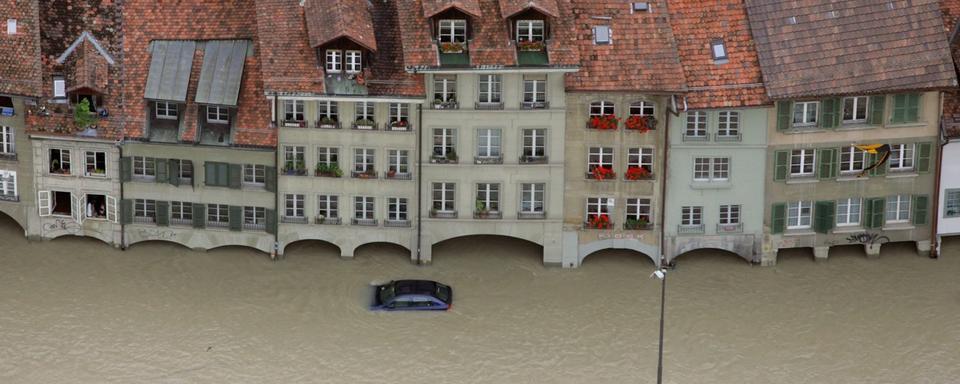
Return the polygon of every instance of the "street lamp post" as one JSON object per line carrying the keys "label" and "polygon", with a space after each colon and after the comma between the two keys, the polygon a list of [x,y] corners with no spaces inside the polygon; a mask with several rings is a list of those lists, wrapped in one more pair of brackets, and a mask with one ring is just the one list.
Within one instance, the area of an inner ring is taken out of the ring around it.
{"label": "street lamp post", "polygon": [[661,259],[660,267],[650,276],[660,279],[661,283],[661,302],[660,311],[659,334],[658,356],[657,379],[657,384],[662,384],[663,362],[664,333],[665,311],[666,272],[664,259]]}

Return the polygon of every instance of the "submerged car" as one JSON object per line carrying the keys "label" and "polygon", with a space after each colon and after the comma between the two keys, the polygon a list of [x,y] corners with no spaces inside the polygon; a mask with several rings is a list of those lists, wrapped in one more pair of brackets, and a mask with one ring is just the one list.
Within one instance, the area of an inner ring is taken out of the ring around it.
{"label": "submerged car", "polygon": [[452,289],[448,286],[431,280],[397,280],[384,284],[374,285],[371,309],[391,311],[400,310],[448,310],[452,304]]}

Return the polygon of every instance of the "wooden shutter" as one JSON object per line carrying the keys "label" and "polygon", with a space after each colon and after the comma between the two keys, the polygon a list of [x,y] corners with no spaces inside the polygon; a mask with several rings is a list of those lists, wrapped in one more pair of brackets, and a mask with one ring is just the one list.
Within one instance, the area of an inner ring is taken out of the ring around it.
{"label": "wooden shutter", "polygon": [[170,203],[167,201],[156,201],[156,222],[158,226],[169,226],[169,221],[170,215],[169,211]]}
{"label": "wooden shutter", "polygon": [[885,96],[881,95],[876,96],[871,96],[870,99],[869,106],[870,112],[869,110],[868,124],[875,125],[882,125],[884,122],[884,118]]}
{"label": "wooden shutter", "polygon": [[781,234],[785,232],[786,226],[786,203],[777,203],[772,205],[771,214],[771,232],[774,234]]}
{"label": "wooden shutter", "polygon": [[918,225],[926,225],[927,222],[929,199],[927,195],[915,195],[913,198],[913,224]]}
{"label": "wooden shutter", "polygon": [[786,130],[791,128],[792,122],[792,116],[791,109],[793,103],[790,101],[777,101],[777,130]]}
{"label": "wooden shutter", "polygon": [[108,221],[114,223],[118,223],[118,208],[117,199],[111,196],[106,196],[106,215]]}
{"label": "wooden shutter", "polygon": [[229,165],[226,163],[216,163],[216,186],[229,187]]}
{"label": "wooden shutter", "polygon": [[201,203],[192,203],[193,223],[193,228],[205,228],[206,218],[206,205]]}
{"label": "wooden shutter", "polygon": [[917,93],[906,95],[906,103],[904,113],[904,122],[915,122],[919,121],[919,115],[920,103],[921,95]]}
{"label": "wooden shutter", "polygon": [[885,198],[875,198],[873,199],[867,199],[867,206],[864,223],[866,228],[880,228],[883,226],[885,206]]}
{"label": "wooden shutter", "polygon": [[232,231],[241,231],[243,223],[243,206],[229,206],[229,214],[228,218],[229,222],[229,229]]}
{"label": "wooden shutter", "polygon": [[821,100],[820,123],[821,127],[830,129],[838,126],[841,115],[840,110],[841,100],[838,98],[828,98]]}
{"label": "wooden shutter", "polygon": [[129,199],[121,199],[120,202],[120,208],[121,224],[131,224],[133,221],[134,210],[133,209],[133,201]]}
{"label": "wooden shutter", "polygon": [[265,210],[266,220],[266,232],[270,234],[277,234],[277,215],[276,210],[268,209]]}
{"label": "wooden shutter", "polygon": [[38,191],[38,215],[41,217],[52,216],[52,191]]}
{"label": "wooden shutter", "polygon": [[276,167],[267,166],[265,169],[265,187],[267,191],[272,192],[277,192],[277,171]]}
{"label": "wooden shutter", "polygon": [[132,179],[132,158],[128,157],[122,157],[120,160],[120,176],[121,182],[130,182]]}
{"label": "wooden shutter", "polygon": [[171,159],[168,161],[169,175],[169,182],[171,185],[178,186],[180,185],[180,160],[176,159]]}
{"label": "wooden shutter", "polygon": [[216,186],[216,163],[207,161],[208,162],[204,162],[204,184],[207,186]]}
{"label": "wooden shutter", "polygon": [[814,228],[816,232],[824,234],[828,233],[833,229],[835,221],[835,203],[832,201],[818,201],[815,203],[814,218]]}
{"label": "wooden shutter", "polygon": [[155,181],[158,183],[168,183],[170,174],[169,171],[168,159],[157,158],[155,161],[156,175]]}
{"label": "wooden shutter", "polygon": [[891,120],[892,123],[902,123],[906,121],[907,107],[907,95],[903,94],[898,94],[893,96],[893,108]]}
{"label": "wooden shutter", "polygon": [[838,163],[836,157],[838,150],[836,149],[820,149],[817,156],[819,179],[830,179],[836,177],[838,170]]}
{"label": "wooden shutter", "polygon": [[931,160],[933,144],[928,142],[926,143],[917,143],[917,168],[918,172],[922,173],[926,173],[930,171]]}
{"label": "wooden shutter", "polygon": [[[879,167],[875,168],[869,172],[869,176],[881,176],[885,175],[887,168],[889,165],[889,160],[884,164],[880,165]],[[869,153],[865,155],[869,160],[868,164],[874,164],[882,154],[869,154]]]}
{"label": "wooden shutter", "polygon": [[242,164],[229,164],[228,167],[227,185],[233,189],[240,189],[242,180]]}
{"label": "wooden shutter", "polygon": [[774,181],[785,181],[789,172],[790,151],[776,151],[774,155],[775,159],[774,176]]}

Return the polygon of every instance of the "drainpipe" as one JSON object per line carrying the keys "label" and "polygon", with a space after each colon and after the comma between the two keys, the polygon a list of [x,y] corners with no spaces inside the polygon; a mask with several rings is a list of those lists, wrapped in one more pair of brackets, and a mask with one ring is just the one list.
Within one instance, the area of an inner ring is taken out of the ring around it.
{"label": "drainpipe", "polygon": [[278,117],[279,113],[278,108],[278,93],[274,91],[273,96],[274,112],[273,119],[273,123],[277,130],[277,139],[278,141],[274,148],[274,161],[275,175],[274,208],[275,221],[277,228],[274,232],[274,257],[276,257],[279,252],[279,209],[280,205],[279,201],[280,197],[279,188],[279,146],[279,131]]}
{"label": "drainpipe", "polygon": [[[117,210],[117,219],[120,224],[121,234],[120,244],[121,250],[126,250],[125,237],[125,227],[124,220],[119,216],[123,213],[120,211],[120,207],[115,207]],[[118,172],[118,176],[120,187],[120,194],[119,198],[115,204],[122,204],[124,197],[124,183],[122,177],[122,170]],[[123,147],[124,139],[121,138],[116,144],[118,148],[118,154],[121,159],[123,158]]]}
{"label": "drainpipe", "polygon": [[931,222],[931,246],[929,258],[939,258],[939,240],[938,231],[939,209],[939,201],[941,184],[940,180],[941,178],[943,155],[943,151],[946,145],[949,144],[949,139],[944,135],[943,124],[943,105],[944,99],[943,92],[939,92],[940,114],[939,135],[935,175],[935,186],[932,199],[932,208],[929,214]]}
{"label": "drainpipe", "polygon": [[[666,245],[666,208],[667,182],[668,154],[670,143],[669,139],[670,125],[670,118],[672,113],[677,113],[669,108],[665,112],[664,131],[663,160],[661,183],[660,187],[661,191],[660,200],[659,204],[661,208],[659,213],[661,229],[660,232],[660,268],[667,268],[665,251]],[[671,98],[677,97],[672,94]]]}
{"label": "drainpipe", "polygon": [[422,168],[422,134],[424,129],[422,124],[423,120],[422,114],[423,108],[422,109],[423,103],[417,105],[418,119],[417,128],[417,141],[416,145],[417,151],[417,203],[417,233],[416,256],[416,264],[421,266],[422,262],[421,256],[422,236],[422,209],[421,205],[423,201],[422,198],[423,177]]}

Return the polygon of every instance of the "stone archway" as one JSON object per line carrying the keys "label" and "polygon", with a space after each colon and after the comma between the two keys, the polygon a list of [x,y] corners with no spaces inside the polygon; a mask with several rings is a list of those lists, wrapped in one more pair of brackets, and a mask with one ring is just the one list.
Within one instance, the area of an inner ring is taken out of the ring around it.
{"label": "stone archway", "polygon": [[619,249],[632,250],[640,253],[648,257],[655,265],[659,265],[659,258],[658,260],[659,251],[657,247],[647,244],[635,239],[604,239],[590,242],[579,246],[577,264],[577,266],[581,265],[586,257],[598,251],[609,249]]}

